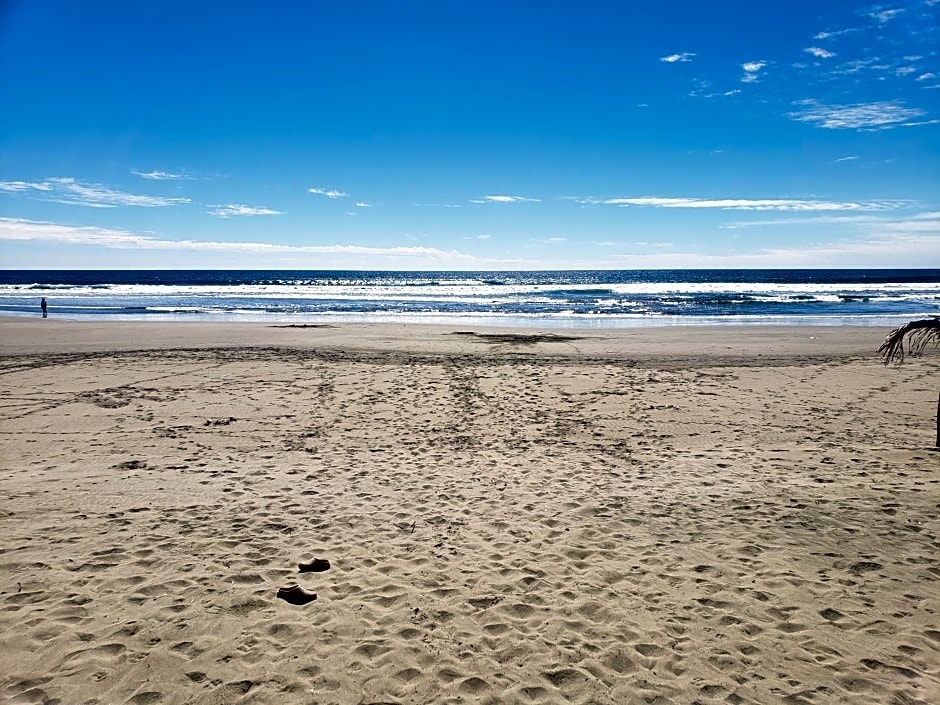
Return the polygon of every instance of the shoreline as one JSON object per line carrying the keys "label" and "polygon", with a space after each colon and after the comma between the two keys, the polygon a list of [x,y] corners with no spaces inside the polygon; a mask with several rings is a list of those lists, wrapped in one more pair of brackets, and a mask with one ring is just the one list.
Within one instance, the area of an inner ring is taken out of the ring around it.
{"label": "shoreline", "polygon": [[335,350],[381,350],[438,355],[498,355],[510,353],[562,358],[603,359],[629,358],[655,360],[706,358],[739,361],[749,358],[769,360],[806,359],[819,360],[868,356],[877,361],[877,349],[892,328],[860,326],[819,327],[813,326],[686,326],[610,329],[576,329],[499,327],[428,324],[353,323],[336,324],[285,324],[209,322],[80,322],[51,319],[0,317],[0,355],[221,348],[283,348]]}

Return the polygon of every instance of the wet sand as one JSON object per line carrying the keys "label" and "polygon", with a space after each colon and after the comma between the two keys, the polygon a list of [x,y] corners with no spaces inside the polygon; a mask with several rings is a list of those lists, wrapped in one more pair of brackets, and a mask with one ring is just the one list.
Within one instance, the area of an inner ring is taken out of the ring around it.
{"label": "wet sand", "polygon": [[[283,328],[260,324],[78,322],[0,318],[2,390],[0,478],[0,702],[23,703],[933,703],[940,694],[938,515],[940,456],[933,448],[940,366],[937,352],[885,369],[874,353],[887,330],[866,328],[669,328],[614,330],[505,330],[386,324]],[[296,583],[318,598],[298,606],[277,597],[278,589]],[[299,573],[297,563],[317,557],[330,559],[329,570]]]}

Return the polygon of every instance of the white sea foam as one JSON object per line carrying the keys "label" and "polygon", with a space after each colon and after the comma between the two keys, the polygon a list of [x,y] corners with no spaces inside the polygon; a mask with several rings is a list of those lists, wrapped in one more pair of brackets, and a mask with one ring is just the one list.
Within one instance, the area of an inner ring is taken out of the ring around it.
{"label": "white sea foam", "polygon": [[604,293],[621,297],[642,295],[651,296],[712,294],[791,297],[801,295],[837,297],[841,295],[857,295],[940,296],[940,283],[863,283],[859,284],[803,283],[765,283],[713,282],[653,283],[577,284],[481,284],[477,282],[449,282],[445,284],[369,285],[361,284],[285,284],[189,285],[121,285],[95,286],[33,285],[29,287],[0,285],[0,297],[29,295],[34,296],[48,292],[77,297],[94,296],[133,297],[179,297],[202,296],[211,298],[330,299],[394,299],[440,301],[451,300],[473,301],[490,297],[544,296],[570,294]]}
{"label": "white sea foam", "polygon": [[[883,323],[940,312],[940,281],[911,283],[862,281],[853,283],[693,281],[674,282],[650,281],[613,282],[602,276],[584,277],[562,273],[533,273],[492,279],[440,276],[389,275],[370,277],[339,273],[334,276],[322,273],[314,277],[285,278],[256,276],[252,283],[224,283],[188,284],[95,283],[42,285],[35,284],[0,285],[0,314],[33,316],[39,295],[49,298],[51,313],[57,316],[131,318],[278,320],[348,319],[353,320],[475,320],[513,324],[575,326],[724,323],[808,322],[826,325],[829,321]],[[111,282],[133,281],[130,276],[112,276]]]}

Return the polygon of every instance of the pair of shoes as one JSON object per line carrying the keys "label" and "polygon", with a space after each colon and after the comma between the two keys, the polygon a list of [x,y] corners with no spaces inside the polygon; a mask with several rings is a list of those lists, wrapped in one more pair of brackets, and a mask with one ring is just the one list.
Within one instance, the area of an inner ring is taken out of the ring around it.
{"label": "pair of shoes", "polygon": [[331,565],[328,559],[315,558],[308,561],[299,563],[298,566],[298,572],[304,573],[305,572],[323,572],[330,569]]}
{"label": "pair of shoes", "polygon": [[[292,584],[278,589],[277,593],[277,597],[284,600],[293,605],[305,605],[317,599],[316,593],[309,591],[297,584]],[[315,558],[298,564],[298,572],[302,573],[307,572],[323,572],[330,569],[331,565],[328,559]]]}
{"label": "pair of shoes", "polygon": [[293,605],[304,605],[317,599],[316,593],[311,592],[296,584],[279,588],[277,592],[277,597],[284,600]]}

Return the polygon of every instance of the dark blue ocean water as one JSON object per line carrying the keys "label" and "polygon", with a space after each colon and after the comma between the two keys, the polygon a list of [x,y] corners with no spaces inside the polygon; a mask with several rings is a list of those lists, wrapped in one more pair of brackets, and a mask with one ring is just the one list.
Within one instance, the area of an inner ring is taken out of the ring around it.
{"label": "dark blue ocean water", "polygon": [[940,269],[870,270],[724,270],[449,272],[314,271],[39,271],[0,271],[0,315],[37,315],[40,297],[47,298],[51,317],[88,318],[315,321],[332,320],[451,322],[464,321],[495,325],[586,326],[597,327],[702,323],[860,325],[896,325],[899,321],[940,313]]}

